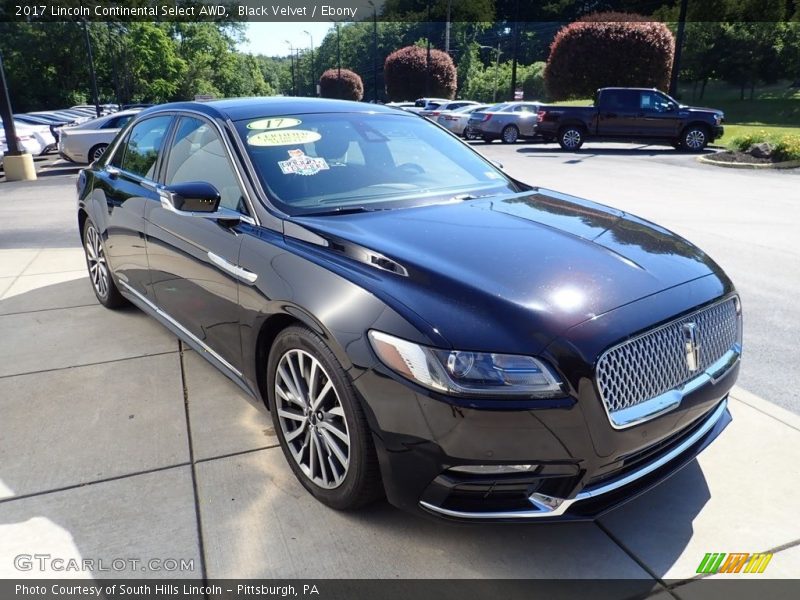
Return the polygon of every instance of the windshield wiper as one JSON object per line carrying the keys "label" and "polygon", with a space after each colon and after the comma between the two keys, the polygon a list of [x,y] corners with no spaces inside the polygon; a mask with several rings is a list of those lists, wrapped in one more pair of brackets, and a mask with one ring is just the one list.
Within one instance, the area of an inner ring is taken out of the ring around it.
{"label": "windshield wiper", "polygon": [[295,215],[296,217],[317,216],[325,216],[338,215],[353,214],[369,212],[374,212],[381,209],[368,208],[363,206],[341,206],[328,210],[312,211]]}

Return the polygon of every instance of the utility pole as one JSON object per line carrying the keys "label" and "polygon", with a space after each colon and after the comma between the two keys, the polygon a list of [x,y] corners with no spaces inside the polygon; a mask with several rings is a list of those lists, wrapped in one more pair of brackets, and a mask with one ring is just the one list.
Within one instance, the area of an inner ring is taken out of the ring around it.
{"label": "utility pole", "polygon": [[307,31],[303,31],[308,35],[310,39],[310,66],[311,82],[312,90],[311,97],[316,96],[316,83],[315,79],[314,58],[314,51],[313,36]]}
{"label": "utility pole", "polygon": [[446,27],[445,30],[445,52],[449,54],[450,50],[450,44],[451,22],[451,10],[452,0],[448,0],[447,5]]}
{"label": "utility pole", "polygon": [[295,78],[295,74],[294,53],[294,49],[291,43],[287,40],[284,42],[289,46],[290,52],[291,73],[292,83],[292,95],[296,97]]}
{"label": "utility pole", "polygon": [[372,5],[373,11],[373,101],[376,105],[378,102],[378,47],[377,24],[377,13],[376,8],[372,0],[368,0],[368,4]]}
{"label": "utility pole", "polygon": [[515,0],[514,13],[514,25],[512,55],[511,89],[510,99],[516,99],[517,75],[517,66],[520,30],[519,9],[519,0]]}
{"label": "utility pole", "polygon": [[91,43],[89,35],[87,21],[84,19],[81,19],[84,32],[88,55],[92,89],[92,97],[96,112],[97,117],[101,117],[101,112],[99,103],[97,83]]}
{"label": "utility pole", "polygon": [[493,102],[497,101],[498,80],[499,70],[499,60],[501,53],[500,44],[501,40],[498,36],[498,42],[496,48],[492,46],[482,45],[479,46],[480,48],[485,49],[495,50],[496,52],[495,70],[494,79]]}
{"label": "utility pole", "polygon": [[681,0],[675,50],[670,83],[669,92],[671,96],[676,97],[678,91],[679,73],[681,65],[681,61],[682,49],[684,41],[686,20],[688,4],[688,0]]}
{"label": "utility pole", "polygon": [[13,117],[13,113],[10,101],[10,96],[5,75],[2,56],[0,52],[0,116],[5,134],[7,149],[3,156],[3,165],[6,181],[27,180],[37,180],[36,172],[31,154],[21,149],[17,141],[17,135]]}
{"label": "utility pole", "polygon": [[425,95],[430,97],[431,61],[431,40],[430,40],[432,31],[431,16],[431,0],[427,0],[427,33],[428,31],[427,40],[426,65],[425,86]]}
{"label": "utility pole", "polygon": [[340,39],[340,34],[339,23],[335,22],[336,31],[337,35],[337,70],[338,68],[337,77],[337,83],[338,95],[341,100],[342,98],[342,92],[341,69]]}

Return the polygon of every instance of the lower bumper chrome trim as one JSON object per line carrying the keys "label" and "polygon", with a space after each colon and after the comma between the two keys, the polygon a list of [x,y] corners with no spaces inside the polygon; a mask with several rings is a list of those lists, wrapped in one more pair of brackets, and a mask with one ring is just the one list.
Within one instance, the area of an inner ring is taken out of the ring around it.
{"label": "lower bumper chrome trim", "polygon": [[718,405],[705,419],[701,426],[688,437],[668,452],[634,471],[603,483],[595,487],[587,487],[570,499],[557,498],[540,494],[532,494],[529,499],[534,508],[528,510],[484,512],[470,512],[451,510],[421,501],[420,506],[432,512],[453,518],[479,520],[484,519],[523,519],[562,516],[573,504],[603,495],[630,484],[660,468],[678,457],[707,434],[725,414],[727,407],[727,396]]}

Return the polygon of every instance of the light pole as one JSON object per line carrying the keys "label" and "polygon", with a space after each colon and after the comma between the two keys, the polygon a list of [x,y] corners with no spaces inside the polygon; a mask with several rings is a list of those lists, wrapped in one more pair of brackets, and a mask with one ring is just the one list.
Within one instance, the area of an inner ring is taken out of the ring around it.
{"label": "light pole", "polygon": [[296,97],[295,78],[294,51],[294,49],[290,41],[286,40],[285,39],[285,43],[289,46],[290,52],[291,71],[292,85],[292,95]]}
{"label": "light pole", "polygon": [[308,35],[310,39],[310,70],[312,90],[312,96],[316,96],[315,68],[314,70],[314,51],[313,36],[307,31],[303,31]]}
{"label": "light pole", "polygon": [[496,48],[492,46],[481,45],[480,48],[485,49],[496,50],[495,72],[494,83],[493,98],[493,102],[497,101],[498,78],[499,72],[499,58],[501,54],[500,45],[500,40],[498,37],[498,42]]}
{"label": "light pole", "polygon": [[337,86],[339,98],[342,99],[341,65],[340,42],[340,24],[337,22],[335,22],[336,31],[337,35]]}
{"label": "light pole", "polygon": [[679,13],[679,17],[674,56],[673,60],[671,77],[669,90],[669,94],[676,98],[678,93],[679,73],[681,63],[682,49],[684,41],[687,8],[688,0],[682,0]]}
{"label": "light pole", "polygon": [[368,4],[372,6],[373,10],[373,77],[374,83],[373,88],[373,101],[376,105],[378,101],[378,65],[377,61],[378,51],[377,41],[378,43],[377,30],[377,15],[376,8],[372,0],[368,0]]}
{"label": "light pole", "polygon": [[86,20],[82,18],[82,24],[84,32],[88,55],[90,72],[92,87],[93,102],[96,110],[96,116],[100,118],[101,114],[98,96],[98,91],[92,49]]}

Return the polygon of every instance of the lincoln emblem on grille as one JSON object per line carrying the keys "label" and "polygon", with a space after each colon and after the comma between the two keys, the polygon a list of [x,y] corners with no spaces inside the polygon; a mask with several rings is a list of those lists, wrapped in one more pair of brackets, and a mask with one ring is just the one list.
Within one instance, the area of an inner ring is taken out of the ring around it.
{"label": "lincoln emblem on grille", "polygon": [[699,349],[700,347],[697,340],[697,324],[693,322],[682,324],[682,329],[684,341],[685,355],[688,368],[691,373],[697,370],[699,366]]}

